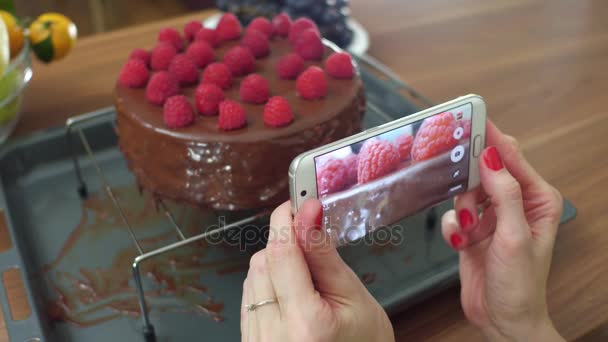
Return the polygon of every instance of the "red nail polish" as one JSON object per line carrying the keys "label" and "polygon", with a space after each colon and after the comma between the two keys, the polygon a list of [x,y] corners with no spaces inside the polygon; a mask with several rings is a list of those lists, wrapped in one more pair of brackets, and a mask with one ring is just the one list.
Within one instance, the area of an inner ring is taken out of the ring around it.
{"label": "red nail polish", "polygon": [[483,159],[487,167],[491,169],[491,170],[498,171],[502,169],[503,167],[503,163],[496,147],[494,146],[490,146],[492,147],[487,148],[483,156]]}
{"label": "red nail polish", "polygon": [[459,211],[458,216],[460,225],[462,230],[465,231],[472,226],[474,219],[474,218],[471,212],[467,209],[463,209]]}
{"label": "red nail polish", "polygon": [[456,249],[462,244],[462,237],[457,233],[453,233],[450,237],[450,242],[453,248]]}

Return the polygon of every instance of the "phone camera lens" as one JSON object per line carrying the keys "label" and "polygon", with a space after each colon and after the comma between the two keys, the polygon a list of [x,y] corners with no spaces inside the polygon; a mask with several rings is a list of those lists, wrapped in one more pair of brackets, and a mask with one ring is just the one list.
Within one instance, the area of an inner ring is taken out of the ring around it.
{"label": "phone camera lens", "polygon": [[303,197],[307,195],[307,191],[306,190],[302,190],[304,191],[301,191],[301,196]]}

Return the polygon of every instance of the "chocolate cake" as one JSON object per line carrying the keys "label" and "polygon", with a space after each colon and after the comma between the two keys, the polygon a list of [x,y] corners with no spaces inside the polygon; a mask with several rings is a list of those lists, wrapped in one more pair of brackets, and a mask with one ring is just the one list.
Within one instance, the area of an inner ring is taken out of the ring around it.
{"label": "chocolate cake", "polygon": [[[115,88],[115,102],[117,114],[117,131],[119,138],[119,146],[140,186],[156,196],[194,205],[219,209],[236,210],[274,206],[288,199],[288,168],[293,158],[303,152],[353,134],[360,130],[365,104],[363,84],[358,74],[348,80],[327,76],[327,96],[317,100],[306,100],[296,92],[296,80],[281,79],[275,69],[280,57],[295,51],[293,45],[286,37],[275,36],[270,41],[270,55],[256,59],[254,72],[268,80],[271,96],[281,96],[289,102],[293,113],[293,121],[285,127],[269,127],[263,120],[264,104],[243,103],[239,94],[239,86],[244,76],[234,76],[232,86],[224,91],[226,99],[239,101],[246,112],[247,122],[245,127],[233,130],[223,130],[218,127],[218,116],[203,116],[198,114],[191,125],[180,128],[168,128],[163,119],[163,107],[147,102],[145,88],[128,87],[118,82]],[[321,59],[305,61],[306,67],[314,65],[323,68],[326,58],[340,49],[324,41],[324,51]],[[224,42],[214,49],[216,61],[221,61],[225,52],[242,43],[239,39]],[[197,84],[180,87],[180,92],[194,104],[194,94]]]}

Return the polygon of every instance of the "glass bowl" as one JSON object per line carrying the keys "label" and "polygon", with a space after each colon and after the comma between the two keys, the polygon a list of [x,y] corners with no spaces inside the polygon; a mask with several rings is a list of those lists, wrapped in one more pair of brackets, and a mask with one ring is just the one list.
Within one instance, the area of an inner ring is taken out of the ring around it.
{"label": "glass bowl", "polygon": [[16,57],[12,59],[10,63],[7,67],[3,75],[0,76],[0,145],[7,139],[14,129],[19,119],[21,111],[21,106],[23,99],[23,92],[30,81],[32,77],[32,73],[30,51],[31,51],[27,39],[21,51]]}

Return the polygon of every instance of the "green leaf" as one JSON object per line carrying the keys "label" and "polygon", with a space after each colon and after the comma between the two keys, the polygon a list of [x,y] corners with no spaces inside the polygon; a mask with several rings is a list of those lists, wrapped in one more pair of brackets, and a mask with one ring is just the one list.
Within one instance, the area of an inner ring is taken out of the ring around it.
{"label": "green leaf", "polygon": [[10,13],[14,16],[16,16],[15,6],[14,5],[14,1],[12,0],[0,0],[0,10],[4,10]]}
{"label": "green leaf", "polygon": [[35,53],[38,59],[43,62],[48,63],[52,61],[54,56],[54,48],[52,40],[52,36],[50,33],[47,38],[36,44],[32,46],[32,49]]}

